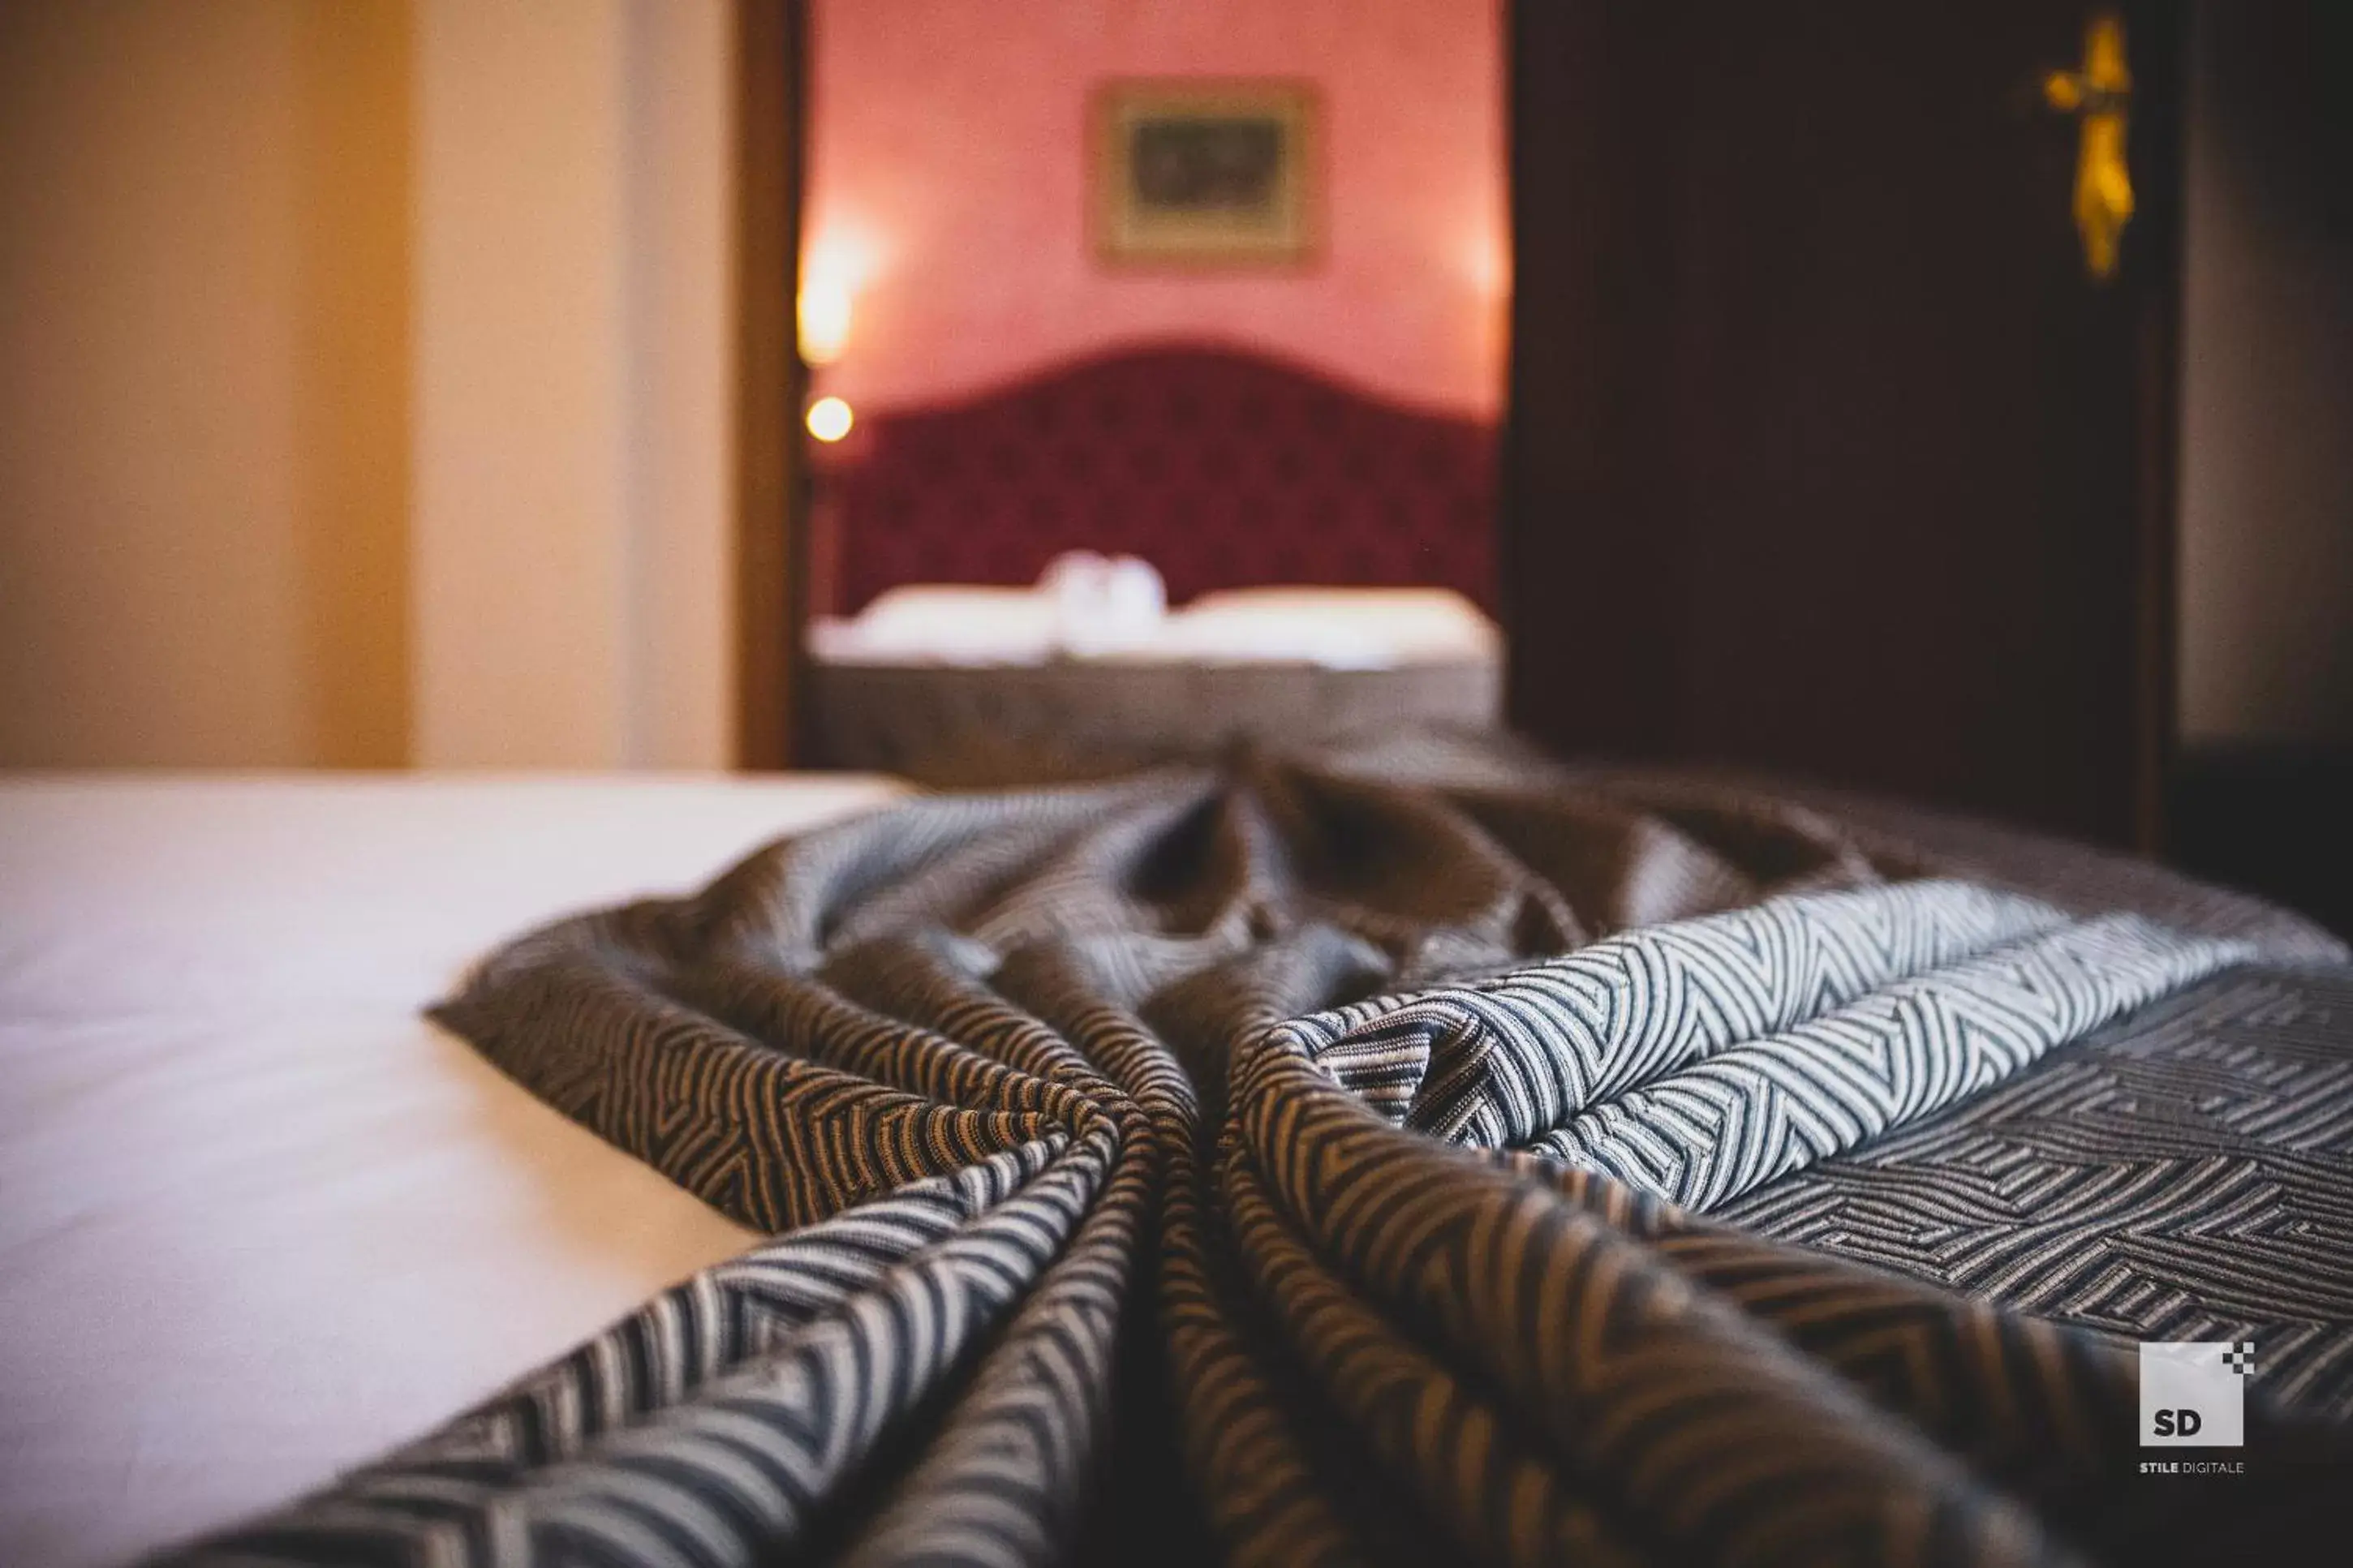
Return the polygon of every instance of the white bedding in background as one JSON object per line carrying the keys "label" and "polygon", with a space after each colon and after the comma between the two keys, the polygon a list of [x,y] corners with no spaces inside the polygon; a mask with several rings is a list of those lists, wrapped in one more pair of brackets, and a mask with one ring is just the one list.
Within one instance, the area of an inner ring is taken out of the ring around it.
{"label": "white bedding in background", "polygon": [[166,778],[148,776],[0,780],[0,1561],[22,1568],[114,1562],[293,1496],[425,1429],[750,1238],[744,1232],[536,1100],[418,1015],[483,950],[539,920],[641,891],[687,889],[764,839],[891,799],[898,787],[876,779]]}
{"label": "white bedding in background", "polygon": [[1043,589],[926,584],[890,589],[855,617],[819,617],[809,626],[809,649],[820,662],[859,666],[1035,667],[1076,658],[1095,663],[1220,665],[1255,663],[1302,664],[1338,669],[1379,669],[1432,663],[1500,663],[1500,629],[1470,601],[1451,590],[1420,588],[1267,587],[1209,593],[1174,611],[1139,611],[1124,625],[1075,624],[1066,606]]}
{"label": "white bedding in background", "polygon": [[1335,588],[1309,586],[1230,590],[1200,595],[1169,619],[1170,645],[1174,654],[1203,660],[1290,659],[1337,668],[1386,668],[1422,663],[1500,662],[1503,652],[1500,628],[1466,598],[1449,590],[1423,588]]}

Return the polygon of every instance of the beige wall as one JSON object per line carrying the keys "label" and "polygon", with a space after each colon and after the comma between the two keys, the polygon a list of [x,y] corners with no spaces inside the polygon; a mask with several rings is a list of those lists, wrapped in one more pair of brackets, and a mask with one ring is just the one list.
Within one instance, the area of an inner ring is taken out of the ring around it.
{"label": "beige wall", "polygon": [[416,761],[427,765],[716,766],[727,752],[729,452],[728,12],[720,0],[417,0],[415,473],[413,530]]}
{"label": "beige wall", "polygon": [[628,718],[617,695],[624,672],[627,502],[623,69],[618,0],[536,0],[520,5],[417,0],[415,437],[414,616],[417,759],[429,764],[544,762],[595,767],[620,759]]}
{"label": "beige wall", "polygon": [[0,6],[0,763],[242,764],[396,763],[406,747],[404,598],[406,17],[394,3],[315,5],[298,0]]}
{"label": "beige wall", "polygon": [[0,764],[718,766],[729,760],[729,6],[720,0],[143,0],[0,6]]}
{"label": "beige wall", "polygon": [[733,757],[735,653],[733,558],[735,379],[734,107],[733,6],[725,0],[634,0],[628,17],[630,319],[635,464],[629,477],[633,582],[629,761],[659,766],[721,765]]}

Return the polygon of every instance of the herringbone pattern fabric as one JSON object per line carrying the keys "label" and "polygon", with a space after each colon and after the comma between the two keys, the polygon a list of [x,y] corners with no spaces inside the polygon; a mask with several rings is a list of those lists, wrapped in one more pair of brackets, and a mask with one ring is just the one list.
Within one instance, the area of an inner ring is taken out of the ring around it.
{"label": "herringbone pattern fabric", "polygon": [[934,799],[762,850],[699,895],[577,917],[494,954],[441,1016],[533,1091],[774,1241],[682,1285],[482,1408],[294,1508],[189,1549],[195,1561],[637,1563],[1143,1562],[2047,1563],[2240,1546],[2343,1509],[2338,1495],[2137,1489],[2134,1366],[2115,1334],[2225,1324],[2265,1342],[2250,1430],[2279,1466],[2348,1457],[2333,1425],[2353,1346],[2353,1077],[2345,967],[2276,968],[2327,944],[2261,907],[2173,923],[2147,899],[1953,879],[1936,853],[1804,806],[1684,783],[1488,773],[1411,785],[1366,769],[1262,763],[1029,795]]}

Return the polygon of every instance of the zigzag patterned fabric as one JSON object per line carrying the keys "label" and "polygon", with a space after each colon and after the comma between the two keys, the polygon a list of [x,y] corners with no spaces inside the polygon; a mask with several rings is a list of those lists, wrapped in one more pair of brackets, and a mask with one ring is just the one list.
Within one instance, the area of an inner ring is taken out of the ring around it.
{"label": "zigzag patterned fabric", "polygon": [[[690,1564],[1081,1562],[1978,1563],[2286,1553],[2353,1507],[2309,1468],[2353,1458],[2337,1415],[2353,1332],[2353,1007],[2295,1026],[2313,1099],[2215,1095],[2199,1002],[2259,974],[2274,994],[2353,995],[2341,949],[2280,913],[2135,869],[2104,900],[2096,871],[2043,889],[1951,878],[1965,861],[1788,801],[1692,781],[1582,780],[1497,761],[1453,778],[1261,761],[1064,791],[926,800],[762,849],[696,896],[577,916],[493,954],[438,1016],[525,1087],[772,1241],[693,1279],[445,1428],[288,1509],[184,1549],[184,1562]],[[2269,1469],[2230,1489],[2142,1485],[2127,1324],[2230,1324],[2257,1337],[2292,1321],[2302,1338],[2250,1401],[2250,1449]],[[2139,1089],[2030,1089],[2094,1053],[2131,1052],[2157,1016],[2168,1051],[2138,1062]],[[2106,1106],[2073,1167],[2016,1128],[2053,1104]],[[2148,1245],[2177,1218],[2235,1248],[2222,1269]]]}
{"label": "zigzag patterned fabric", "polygon": [[2121,1014],[2253,953],[2250,944],[2181,937],[2135,915],[2073,922],[2050,905],[1957,882],[1920,881],[1856,892],[1782,898],[1751,910],[1640,931],[1490,984],[1356,1005],[1284,1025],[1279,1036],[1377,1108],[1400,1110],[1404,1124],[1460,1143],[1531,1149],[1687,1206],[1708,1207],[1976,1093]]}

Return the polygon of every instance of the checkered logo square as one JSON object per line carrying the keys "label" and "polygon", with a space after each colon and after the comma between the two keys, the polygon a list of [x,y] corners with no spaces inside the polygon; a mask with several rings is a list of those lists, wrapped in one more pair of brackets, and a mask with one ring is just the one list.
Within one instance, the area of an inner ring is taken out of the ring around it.
{"label": "checkered logo square", "polygon": [[2254,1346],[2252,1342],[2238,1342],[2223,1356],[2225,1366],[2241,1376],[2251,1376],[2254,1370]]}

